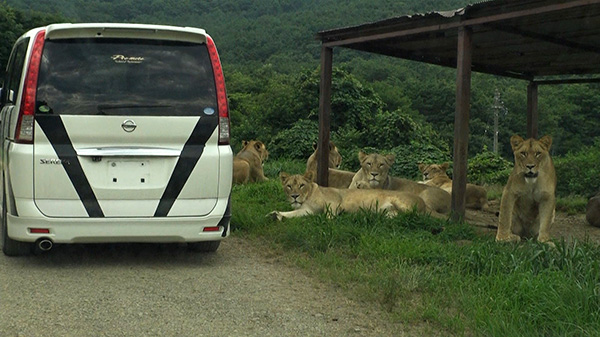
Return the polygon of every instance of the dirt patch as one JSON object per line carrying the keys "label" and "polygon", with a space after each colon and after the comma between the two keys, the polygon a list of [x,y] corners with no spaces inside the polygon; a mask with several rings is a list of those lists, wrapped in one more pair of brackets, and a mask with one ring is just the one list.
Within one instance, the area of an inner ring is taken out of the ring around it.
{"label": "dirt patch", "polygon": [[[589,225],[585,218],[585,214],[569,215],[565,213],[557,212],[551,230],[552,237],[559,240],[563,237],[567,242],[576,239],[581,241],[588,240],[600,245],[600,228]],[[490,212],[467,210],[465,215],[466,221],[475,225],[485,234],[496,235],[496,228],[486,228],[485,226],[498,226],[498,218],[495,213],[499,210],[499,200],[492,200],[490,203]]]}

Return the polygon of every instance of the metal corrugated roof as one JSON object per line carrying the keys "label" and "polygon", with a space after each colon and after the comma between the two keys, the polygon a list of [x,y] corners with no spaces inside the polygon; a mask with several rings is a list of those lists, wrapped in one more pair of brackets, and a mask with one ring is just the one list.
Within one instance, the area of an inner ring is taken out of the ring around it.
{"label": "metal corrugated roof", "polygon": [[547,76],[600,74],[600,0],[496,0],[476,3],[457,10],[401,16],[355,26],[322,31],[316,35],[325,47],[337,46],[450,67],[456,66],[458,28],[465,27],[472,29],[472,67],[474,71],[531,80],[549,78]]}

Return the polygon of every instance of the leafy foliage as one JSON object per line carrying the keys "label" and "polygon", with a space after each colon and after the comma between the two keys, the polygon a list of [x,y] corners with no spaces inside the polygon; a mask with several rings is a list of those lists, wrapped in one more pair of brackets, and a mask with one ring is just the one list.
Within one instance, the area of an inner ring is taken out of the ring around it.
{"label": "leafy foliage", "polygon": [[512,162],[508,161],[497,154],[484,148],[484,151],[483,151],[472,158],[468,161],[468,173],[467,178],[471,183],[478,184],[496,184],[505,185],[514,165]]}
{"label": "leafy foliage", "polygon": [[278,133],[272,140],[271,144],[269,144],[270,154],[276,157],[282,158],[299,159],[306,159],[313,153],[313,144],[318,138],[318,126],[316,122],[310,120],[302,119],[294,123],[289,129],[285,129]]}
{"label": "leafy foliage", "polygon": [[598,164],[600,156],[600,140],[594,146],[586,146],[578,151],[569,153],[563,157],[554,159],[554,163],[557,176],[557,195],[562,196],[577,195],[589,197],[595,194],[598,190],[600,186],[600,168]]}
{"label": "leafy foliage", "polygon": [[[67,20],[60,15],[55,14],[51,14],[30,10],[26,11],[18,10],[9,6],[5,2],[0,2],[0,30],[3,34],[0,34],[0,64],[4,70],[6,68],[12,47],[17,38],[30,29],[38,26],[42,26],[51,23],[65,22]],[[0,77],[3,77],[3,72]]]}

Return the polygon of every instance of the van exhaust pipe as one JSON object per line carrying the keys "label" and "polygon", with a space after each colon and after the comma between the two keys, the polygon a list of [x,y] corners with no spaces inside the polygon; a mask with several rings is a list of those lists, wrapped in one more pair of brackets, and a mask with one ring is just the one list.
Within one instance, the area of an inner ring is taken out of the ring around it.
{"label": "van exhaust pipe", "polygon": [[53,243],[50,239],[44,238],[40,239],[39,239],[36,244],[36,249],[40,252],[46,252],[52,249],[53,245]]}

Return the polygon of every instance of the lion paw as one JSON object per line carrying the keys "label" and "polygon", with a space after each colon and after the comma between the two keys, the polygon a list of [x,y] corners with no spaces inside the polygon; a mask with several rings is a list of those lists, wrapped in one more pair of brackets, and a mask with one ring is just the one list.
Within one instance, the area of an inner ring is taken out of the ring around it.
{"label": "lion paw", "polygon": [[283,216],[279,211],[273,211],[266,216],[269,217],[274,220],[282,221],[284,217]]}
{"label": "lion paw", "polygon": [[553,248],[556,248],[556,245],[552,242],[550,238],[538,237],[538,241],[544,243]]}
{"label": "lion paw", "polygon": [[503,236],[497,235],[496,237],[496,241],[499,242],[520,242],[521,240],[521,238],[517,235],[511,233],[507,235],[501,235]]}

